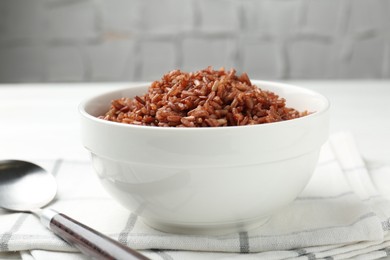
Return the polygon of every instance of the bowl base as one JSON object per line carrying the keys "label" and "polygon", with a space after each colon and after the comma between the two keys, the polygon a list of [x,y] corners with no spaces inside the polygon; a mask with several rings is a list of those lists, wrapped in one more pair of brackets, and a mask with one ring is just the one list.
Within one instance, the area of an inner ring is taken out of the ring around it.
{"label": "bowl base", "polygon": [[147,225],[157,230],[168,233],[184,234],[193,235],[227,235],[227,234],[243,232],[258,228],[268,222],[270,216],[254,219],[252,219],[247,221],[233,222],[218,224],[177,224],[167,223],[145,219],[142,218],[142,221]]}

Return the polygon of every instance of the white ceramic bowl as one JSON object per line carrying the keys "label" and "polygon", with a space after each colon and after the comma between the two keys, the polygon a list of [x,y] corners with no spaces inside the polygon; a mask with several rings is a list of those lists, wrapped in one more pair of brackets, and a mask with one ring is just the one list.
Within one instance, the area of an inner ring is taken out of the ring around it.
{"label": "white ceramic bowl", "polygon": [[80,105],[82,138],[83,145],[91,152],[93,165],[104,187],[123,205],[140,216],[147,224],[161,231],[197,234],[201,233],[216,234],[247,230],[260,225],[276,211],[292,202],[299,194],[308,182],[316,166],[321,145],[325,142],[328,136],[329,112],[329,101],[322,95],[300,87],[279,83],[260,81],[251,81],[259,87],[274,92],[287,99],[287,106],[315,112],[307,116],[287,121],[257,125],[233,127],[201,128],[175,128],[140,126],[111,122],[96,118],[107,110],[112,100],[125,96],[130,97],[141,95],[147,91],[147,84],[111,92],[91,98]]}

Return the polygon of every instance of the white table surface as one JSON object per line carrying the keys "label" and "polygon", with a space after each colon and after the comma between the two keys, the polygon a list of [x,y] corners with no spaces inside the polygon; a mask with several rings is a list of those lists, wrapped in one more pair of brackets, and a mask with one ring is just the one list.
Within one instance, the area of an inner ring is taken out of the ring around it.
{"label": "white table surface", "polygon": [[[87,97],[116,88],[127,87],[133,83],[107,83],[93,84],[38,84],[0,85],[0,159],[13,158],[30,159],[39,159],[48,157],[53,158],[88,159],[88,154],[82,146],[80,141],[79,126],[78,104]],[[331,133],[344,130],[352,132],[355,136],[360,150],[366,159],[390,163],[390,81],[295,81],[291,84],[300,85],[319,92],[328,97],[331,103]]]}
{"label": "white table surface", "polygon": [[[90,96],[117,88],[127,87],[133,83],[89,83],[87,84],[20,84],[14,85],[0,84],[0,159],[22,159],[33,160],[62,158],[76,160],[89,160],[89,155],[82,145],[79,130],[78,104],[84,99]],[[363,157],[369,161],[390,164],[390,81],[295,81],[290,83],[302,86],[319,92],[328,97],[331,103],[331,133],[342,131],[349,131],[353,133]],[[0,258],[4,257],[9,258],[13,256],[0,253]]]}

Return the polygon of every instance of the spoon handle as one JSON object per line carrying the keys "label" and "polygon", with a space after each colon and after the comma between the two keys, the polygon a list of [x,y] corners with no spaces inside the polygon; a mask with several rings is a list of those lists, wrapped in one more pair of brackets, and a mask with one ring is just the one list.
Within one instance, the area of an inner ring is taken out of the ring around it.
{"label": "spoon handle", "polygon": [[57,235],[72,245],[76,247],[84,254],[96,259],[110,259],[147,260],[149,259],[136,251],[87,226],[63,214],[50,209],[43,209],[41,216],[41,222]]}

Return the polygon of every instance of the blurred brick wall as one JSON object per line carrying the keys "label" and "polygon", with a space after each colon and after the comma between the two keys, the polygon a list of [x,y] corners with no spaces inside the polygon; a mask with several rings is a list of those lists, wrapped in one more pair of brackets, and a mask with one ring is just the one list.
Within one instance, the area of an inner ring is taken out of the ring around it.
{"label": "blurred brick wall", "polygon": [[266,79],[327,79],[360,78],[390,78],[390,0],[0,0],[0,82],[117,81],[140,80],[155,80],[171,69],[178,68],[188,71],[201,69],[209,65],[218,68],[222,66],[248,72],[251,78]]}

